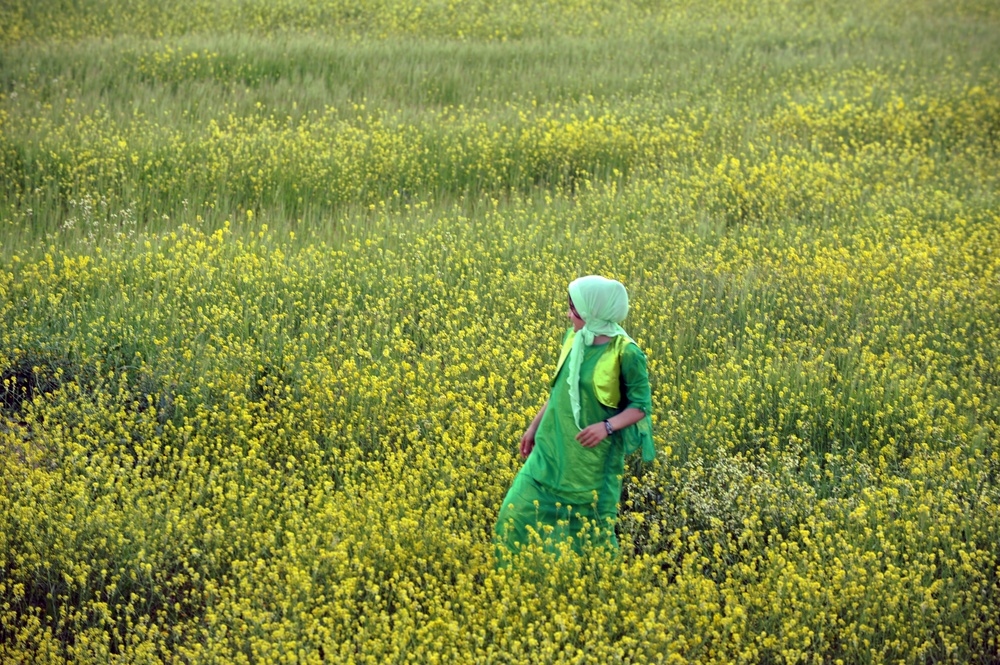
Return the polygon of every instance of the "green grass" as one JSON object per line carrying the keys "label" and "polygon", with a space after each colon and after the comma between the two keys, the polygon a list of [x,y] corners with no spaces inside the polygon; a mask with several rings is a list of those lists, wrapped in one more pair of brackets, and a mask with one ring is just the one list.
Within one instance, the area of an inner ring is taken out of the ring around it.
{"label": "green grass", "polygon": [[[326,130],[313,140],[334,140],[344,127],[363,130],[382,117],[389,129],[416,126],[422,145],[434,148],[442,111],[448,113],[454,142],[480,139],[473,122],[490,133],[518,127],[521,112],[534,121],[548,113],[586,118],[610,112],[652,129],[671,121],[699,134],[692,154],[681,154],[675,166],[696,160],[709,166],[733,156],[776,139],[768,119],[790,101],[864,98],[872,106],[929,95],[946,103],[974,85],[992,85],[991,65],[995,55],[989,20],[975,21],[974,5],[929,16],[913,10],[902,17],[864,4],[841,12],[802,4],[788,12],[763,11],[736,19],[719,11],[688,12],[672,23],[638,22],[628,37],[595,35],[497,42],[405,38],[401,41],[356,40],[322,34],[202,34],[150,40],[124,34],[110,39],[14,44],[5,49],[2,76],[7,199],[0,220],[27,245],[60,227],[73,214],[65,202],[86,195],[137,215],[146,229],[157,230],[162,216],[190,222],[199,214],[215,227],[235,208],[277,208],[277,218],[324,217],[391,198],[400,189],[410,199],[447,202],[549,183],[561,185],[579,172],[600,181],[648,161],[633,154],[584,154],[569,166],[533,157],[507,145],[513,165],[494,177],[479,166],[453,163],[437,175],[408,175],[400,164],[376,175],[373,187],[320,179],[299,204],[295,169],[266,173],[262,185],[236,173],[221,183],[206,183],[207,173],[181,185],[174,180],[210,162],[210,156],[198,151],[213,123],[226,127],[227,120],[275,118],[278,126],[315,126],[320,116]],[[120,157],[107,169],[86,160],[108,155],[110,137],[124,140],[152,169],[138,174]],[[230,170],[251,172],[259,168],[264,148],[249,142]],[[324,181],[335,194],[327,197],[316,187]],[[64,154],[74,146],[87,150],[84,156]],[[472,157],[497,162],[497,155],[487,152]],[[228,212],[214,215],[212,203]]]}

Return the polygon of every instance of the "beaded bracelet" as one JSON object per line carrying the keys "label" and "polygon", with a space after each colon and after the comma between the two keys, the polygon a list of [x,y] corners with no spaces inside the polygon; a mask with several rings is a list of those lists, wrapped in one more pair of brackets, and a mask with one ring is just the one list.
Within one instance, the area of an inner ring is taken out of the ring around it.
{"label": "beaded bracelet", "polygon": [[611,435],[614,431],[614,430],[609,420],[605,420],[604,422],[603,420],[608,435]]}

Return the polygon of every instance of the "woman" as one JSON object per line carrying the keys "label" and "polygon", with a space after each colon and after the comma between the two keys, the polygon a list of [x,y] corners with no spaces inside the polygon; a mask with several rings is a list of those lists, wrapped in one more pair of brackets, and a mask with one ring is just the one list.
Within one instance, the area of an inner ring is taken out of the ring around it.
{"label": "woman", "polygon": [[645,356],[620,325],[628,313],[628,295],[622,283],[595,275],[574,280],[569,287],[569,317],[573,328],[567,331],[551,387],[551,394],[521,438],[520,452],[527,460],[506,495],[495,526],[496,542],[512,551],[539,536],[547,550],[554,550],[559,541],[570,540],[574,550],[580,551],[587,542],[618,549],[614,529],[626,455],[641,447],[644,461],[651,461],[655,455],[651,431],[651,400]]}

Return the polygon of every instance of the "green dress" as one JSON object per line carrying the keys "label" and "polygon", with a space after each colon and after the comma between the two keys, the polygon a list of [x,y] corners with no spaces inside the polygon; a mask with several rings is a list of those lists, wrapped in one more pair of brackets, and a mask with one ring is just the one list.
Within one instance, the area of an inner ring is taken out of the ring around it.
{"label": "green dress", "polygon": [[[504,500],[494,529],[496,542],[511,552],[538,537],[546,550],[554,551],[560,541],[569,540],[574,550],[581,551],[587,543],[608,546],[616,550],[618,546],[614,531],[622,485],[627,436],[634,438],[637,433],[629,428],[640,428],[642,436],[651,437],[647,419],[616,432],[592,448],[583,447],[575,438],[579,431],[575,424],[569,397],[568,362],[559,368],[545,411],[537,429],[534,448],[514,480]],[[611,408],[598,402],[593,383],[594,368],[607,347],[607,343],[586,347],[580,375],[581,423],[585,426],[603,421],[628,408],[637,408],[650,415],[651,399],[645,356],[635,344],[629,344],[622,350],[619,380],[621,399],[618,408]],[[498,556],[503,556],[502,550],[498,547]]]}

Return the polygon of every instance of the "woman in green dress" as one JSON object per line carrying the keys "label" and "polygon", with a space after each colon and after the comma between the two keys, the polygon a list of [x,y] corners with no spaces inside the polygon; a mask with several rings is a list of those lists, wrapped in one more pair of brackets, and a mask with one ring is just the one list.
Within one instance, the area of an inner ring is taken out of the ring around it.
{"label": "woman in green dress", "polygon": [[527,460],[515,478],[503,502],[494,530],[499,558],[537,539],[547,550],[556,551],[561,541],[568,541],[578,553],[588,543],[618,549],[614,528],[621,491],[625,455],[641,448],[644,461],[655,458],[651,428],[651,401],[645,355],[620,325],[628,313],[628,295],[622,283],[595,275],[574,280],[569,287],[569,318],[573,326],[566,333],[549,396],[522,437],[519,451]]}

